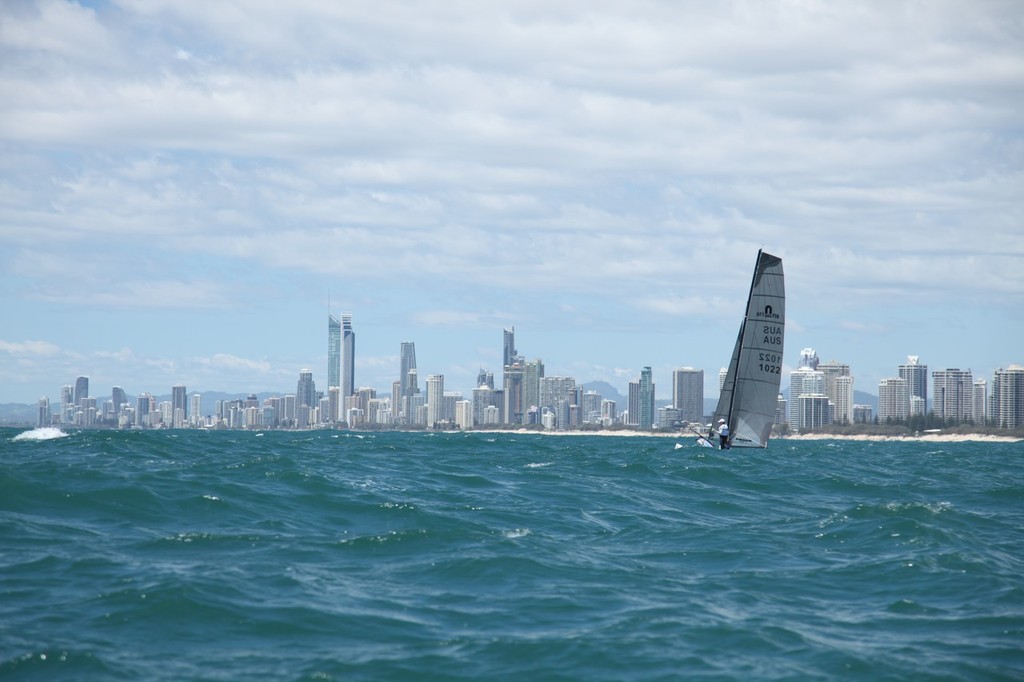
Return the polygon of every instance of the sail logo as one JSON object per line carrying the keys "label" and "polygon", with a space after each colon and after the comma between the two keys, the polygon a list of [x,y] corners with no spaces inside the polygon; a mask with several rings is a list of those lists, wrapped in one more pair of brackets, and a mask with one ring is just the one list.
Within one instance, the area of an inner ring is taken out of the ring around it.
{"label": "sail logo", "polygon": [[769,305],[765,305],[763,312],[759,311],[756,316],[759,318],[772,319],[781,319],[781,315],[774,313],[772,305],[768,304]]}

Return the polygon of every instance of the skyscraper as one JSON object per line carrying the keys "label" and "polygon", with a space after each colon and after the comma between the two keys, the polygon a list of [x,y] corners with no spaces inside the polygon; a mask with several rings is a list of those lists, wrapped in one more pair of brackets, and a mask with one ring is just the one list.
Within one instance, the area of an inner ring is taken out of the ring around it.
{"label": "skyscraper", "polygon": [[684,367],[673,371],[672,379],[673,407],[680,411],[679,419],[691,423],[702,423],[704,411],[703,404],[703,392],[704,372],[690,367]]}
{"label": "skyscraper", "polygon": [[503,329],[503,368],[508,367],[515,363],[517,352],[515,348],[515,335],[514,326],[509,329]]}
{"label": "skyscraper", "polygon": [[541,407],[541,399],[540,392],[541,380],[544,376],[544,367],[543,362],[539,359],[530,362],[526,362],[523,367],[523,405],[526,412],[532,407]]}
{"label": "skyscraper", "polygon": [[312,373],[309,369],[302,369],[299,374],[299,378],[297,383],[296,400],[296,407],[312,407],[316,406],[316,397],[315,384]]}
{"label": "skyscraper", "polygon": [[355,336],[352,326],[352,313],[342,313],[342,342],[341,395],[342,409],[347,408],[347,399],[355,393],[354,377],[355,355]]}
{"label": "skyscraper", "polygon": [[523,400],[523,383],[524,373],[522,365],[517,363],[505,367],[504,376],[504,409],[502,417],[502,423],[509,424],[522,424],[525,411]]}
{"label": "skyscraper", "polygon": [[916,396],[921,398],[924,402],[924,406],[922,414],[927,414],[928,410],[928,366],[919,363],[919,356],[914,355],[912,356],[907,356],[907,363],[898,366],[898,376],[906,380],[908,385],[908,399],[911,400]]}
{"label": "skyscraper", "polygon": [[399,412],[399,423],[408,424],[414,423],[415,415],[411,413],[410,404],[410,398],[418,392],[415,346],[414,342],[402,342],[400,346],[399,397],[399,403],[392,408]]}
{"label": "skyscraper", "polygon": [[188,403],[186,386],[179,384],[172,387],[171,414],[171,425],[175,428],[181,428],[187,422],[188,416]]}
{"label": "skyscraper", "polygon": [[80,406],[82,401],[82,400],[89,397],[89,377],[85,376],[80,376],[76,378],[74,394],[74,402],[76,406]]}
{"label": "skyscraper", "polygon": [[824,373],[814,368],[818,364],[816,355],[811,356],[805,355],[810,349],[806,349],[801,355],[800,367],[790,373],[790,391],[788,404],[789,412],[788,422],[791,428],[798,429],[801,418],[800,405],[800,397],[804,395],[825,395],[824,378]]}
{"label": "skyscraper", "polygon": [[909,415],[909,392],[907,380],[901,377],[892,377],[881,380],[878,387],[878,419],[881,424],[892,422],[905,422]]}
{"label": "skyscraper", "polygon": [[944,420],[959,423],[973,419],[972,411],[973,401],[973,378],[970,370],[961,370],[957,368],[950,368],[945,370],[937,370],[932,373],[933,387],[933,410],[936,416]]}
{"label": "skyscraper", "polygon": [[123,406],[127,403],[127,397],[123,388],[119,386],[114,386],[112,389],[112,396],[113,410],[115,418],[121,414]]}
{"label": "skyscraper", "polygon": [[993,381],[992,392],[993,412],[992,417],[998,427],[1012,429],[1024,426],[1024,366],[1014,364],[1005,369],[995,370]]}
{"label": "skyscraper", "polygon": [[426,382],[426,386],[427,428],[435,428],[443,419],[444,375],[428,375]]}
{"label": "skyscraper", "polygon": [[654,426],[655,410],[655,385],[653,381],[651,367],[647,366],[642,369],[640,377],[639,396],[639,406],[640,412],[637,424],[640,429],[650,429]]}
{"label": "skyscraper", "polygon": [[[328,388],[341,386],[341,348],[342,344],[341,339],[341,323],[339,319],[333,315],[329,313],[328,326],[328,366],[327,370],[328,384]],[[338,415],[331,415],[336,418]]]}
{"label": "skyscraper", "polygon": [[[852,386],[853,378],[851,374],[849,365],[832,360],[825,363],[820,363],[816,369],[823,373],[824,385],[824,392],[833,404],[832,419],[837,423],[853,423],[853,391]],[[845,380],[839,382],[840,377]]]}

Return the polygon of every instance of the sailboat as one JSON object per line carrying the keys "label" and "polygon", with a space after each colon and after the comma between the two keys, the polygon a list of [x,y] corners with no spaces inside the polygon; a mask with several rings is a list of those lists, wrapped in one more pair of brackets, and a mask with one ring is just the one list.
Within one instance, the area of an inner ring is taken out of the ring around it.
{"label": "sailboat", "polygon": [[716,447],[720,439],[716,437],[721,419],[728,425],[728,437],[725,447],[763,448],[767,446],[776,411],[782,372],[785,320],[785,297],[782,259],[761,250],[758,254],[745,312],[716,409],[713,414],[711,428],[706,436],[701,435],[698,441],[701,445]]}

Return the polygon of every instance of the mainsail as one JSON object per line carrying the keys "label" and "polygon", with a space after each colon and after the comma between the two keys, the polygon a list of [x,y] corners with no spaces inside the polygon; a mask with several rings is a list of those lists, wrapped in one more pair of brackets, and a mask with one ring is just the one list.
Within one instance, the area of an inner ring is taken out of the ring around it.
{"label": "mainsail", "polygon": [[727,374],[713,418],[714,425],[721,419],[725,419],[729,427],[731,446],[736,447],[766,447],[774,421],[781,380],[785,319],[784,275],[781,258],[759,251],[744,317],[728,368]]}

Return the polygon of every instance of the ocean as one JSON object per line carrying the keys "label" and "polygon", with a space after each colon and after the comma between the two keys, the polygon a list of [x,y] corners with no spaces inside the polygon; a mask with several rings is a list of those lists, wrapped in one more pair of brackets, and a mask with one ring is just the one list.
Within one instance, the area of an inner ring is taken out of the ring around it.
{"label": "ocean", "polygon": [[438,433],[107,431],[59,432],[0,429],[0,680],[1024,680],[1024,444],[773,440],[766,451],[722,451],[676,446],[674,438]]}

